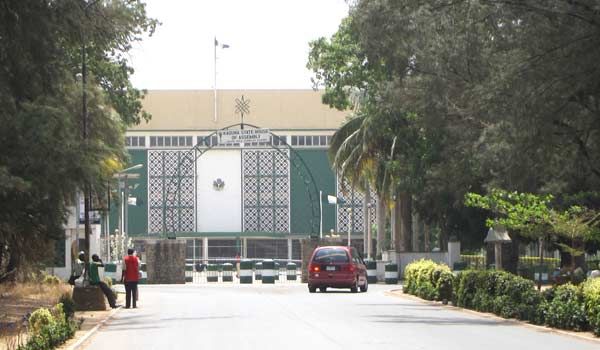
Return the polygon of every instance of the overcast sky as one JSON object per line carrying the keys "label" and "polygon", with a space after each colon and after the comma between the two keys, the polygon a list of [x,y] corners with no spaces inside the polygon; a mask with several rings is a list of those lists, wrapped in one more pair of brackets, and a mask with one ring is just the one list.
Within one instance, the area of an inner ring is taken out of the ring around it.
{"label": "overcast sky", "polygon": [[131,52],[131,62],[135,70],[132,80],[135,87],[149,89],[212,89],[214,82],[214,36],[221,43],[229,44],[230,48],[217,50],[217,88],[225,89],[311,89],[310,73],[306,68],[308,53],[308,42],[321,36],[330,37],[337,29],[341,20],[348,12],[348,7],[344,0],[146,0],[148,13],[162,22],[153,36],[136,45]]}

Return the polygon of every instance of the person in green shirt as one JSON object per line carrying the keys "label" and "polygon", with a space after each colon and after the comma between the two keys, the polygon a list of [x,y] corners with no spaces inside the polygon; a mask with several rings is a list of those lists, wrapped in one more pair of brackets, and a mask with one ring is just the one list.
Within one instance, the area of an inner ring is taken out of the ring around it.
{"label": "person in green shirt", "polygon": [[105,267],[102,261],[97,254],[92,254],[92,260],[89,265],[89,281],[91,285],[95,285],[99,286],[102,291],[105,295],[108,301],[111,308],[115,308],[120,307],[116,303],[115,295],[109,286],[104,282],[100,280],[98,268],[101,267]]}

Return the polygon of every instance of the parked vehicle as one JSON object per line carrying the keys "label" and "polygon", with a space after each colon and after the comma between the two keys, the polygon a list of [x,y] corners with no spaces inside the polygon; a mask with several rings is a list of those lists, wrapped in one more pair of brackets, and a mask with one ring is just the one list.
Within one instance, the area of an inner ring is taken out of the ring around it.
{"label": "parked vehicle", "polygon": [[358,253],[355,248],[343,246],[325,246],[315,248],[310,260],[308,279],[308,288],[310,293],[314,293],[318,289],[322,292],[326,292],[328,287],[335,288],[350,288],[351,292],[356,293],[360,289],[361,292],[366,292],[368,288],[367,273],[366,266],[362,258]]}

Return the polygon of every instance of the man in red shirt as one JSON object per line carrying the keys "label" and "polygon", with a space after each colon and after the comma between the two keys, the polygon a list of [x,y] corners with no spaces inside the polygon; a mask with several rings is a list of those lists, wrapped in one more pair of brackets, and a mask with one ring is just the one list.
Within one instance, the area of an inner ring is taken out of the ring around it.
{"label": "man in red shirt", "polygon": [[134,254],[134,250],[130,248],[128,251],[128,255],[124,257],[122,271],[122,276],[121,281],[125,283],[126,297],[126,304],[125,308],[129,309],[132,304],[134,309],[136,308],[137,294],[137,287],[139,279],[139,259]]}

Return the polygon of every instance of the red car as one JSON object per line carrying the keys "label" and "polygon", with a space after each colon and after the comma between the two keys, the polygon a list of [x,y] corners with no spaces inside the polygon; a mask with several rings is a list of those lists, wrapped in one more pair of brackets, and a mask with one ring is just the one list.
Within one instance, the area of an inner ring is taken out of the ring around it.
{"label": "red car", "polygon": [[322,292],[326,292],[328,287],[337,288],[350,288],[351,292],[355,293],[360,289],[361,292],[366,292],[368,287],[366,266],[362,258],[358,253],[355,248],[343,246],[326,246],[316,248],[311,257],[309,266],[308,287],[310,293],[314,293],[317,288]]}

